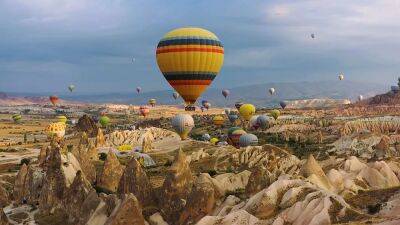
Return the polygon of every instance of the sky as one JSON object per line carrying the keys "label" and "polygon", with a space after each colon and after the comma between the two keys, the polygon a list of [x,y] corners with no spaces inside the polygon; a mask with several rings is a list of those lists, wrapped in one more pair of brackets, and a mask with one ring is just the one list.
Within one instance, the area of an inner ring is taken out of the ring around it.
{"label": "sky", "polygon": [[[133,92],[136,86],[141,86],[144,91],[165,90],[170,88],[157,67],[155,56],[155,49],[158,42],[168,31],[179,27],[192,26],[205,28],[216,34],[224,45],[225,53],[224,65],[211,87],[216,88],[227,88],[250,84],[274,82],[288,82],[320,80],[336,80],[339,73],[343,73],[348,80],[394,84],[400,74],[400,0],[337,0],[289,1],[279,0],[263,1],[251,0],[208,1],[188,0],[170,1],[154,0],[0,0],[0,91],[11,92],[65,92],[69,84],[75,84],[77,93]],[[310,37],[314,32],[315,40]]]}

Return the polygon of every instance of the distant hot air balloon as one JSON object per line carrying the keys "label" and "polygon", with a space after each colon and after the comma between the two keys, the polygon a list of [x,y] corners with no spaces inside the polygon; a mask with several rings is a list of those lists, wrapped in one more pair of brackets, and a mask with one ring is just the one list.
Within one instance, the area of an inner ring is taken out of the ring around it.
{"label": "distant hot air balloon", "polygon": [[271,96],[272,95],[275,93],[275,89],[273,88],[269,88],[269,92]]}
{"label": "distant hot air balloon", "polygon": [[150,99],[148,102],[148,104],[152,106],[153,107],[155,107],[156,103],[156,99],[152,98],[154,99]]}
{"label": "distant hot air balloon", "polygon": [[138,94],[141,92],[142,88],[138,86],[137,88],[136,86],[136,90]]}
{"label": "distant hot air balloon", "polygon": [[57,96],[53,95],[49,97],[50,102],[55,106],[59,100],[59,98]]}
{"label": "distant hot air balloon", "polygon": [[242,135],[247,133],[241,128],[237,127],[233,127],[228,130],[228,143],[237,148],[239,148],[239,140]]}
{"label": "distant hot air balloon", "polygon": [[248,121],[253,116],[255,112],[255,109],[254,105],[250,104],[244,104],[240,107],[239,112],[240,116],[244,119]]}
{"label": "distant hot air balloon", "polygon": [[75,87],[75,85],[72,85],[72,84],[68,86],[69,91],[72,92],[74,91]]}
{"label": "distant hot air balloon", "polygon": [[362,101],[364,97],[361,95],[359,95],[358,98],[359,101]]}
{"label": "distant hot air balloon", "polygon": [[251,117],[249,121],[249,124],[250,128],[255,129],[255,130],[259,128],[260,124],[259,126],[258,119],[259,116],[258,115],[255,115]]}
{"label": "distant hot air balloon", "polygon": [[175,92],[173,93],[173,97],[175,100],[179,97],[179,93]]}
{"label": "distant hot air balloon", "polygon": [[284,101],[280,101],[280,103],[279,103],[283,110],[284,108],[285,110],[285,108],[287,105],[288,104]]}
{"label": "distant hot air balloon", "polygon": [[280,111],[276,109],[275,110],[271,110],[270,113],[271,117],[273,117],[276,121],[280,115]]}
{"label": "distant hot air balloon", "polygon": [[141,115],[145,117],[149,114],[150,110],[149,107],[145,106],[140,106],[139,111]]}
{"label": "distant hot air balloon", "polygon": [[242,102],[237,102],[236,101],[235,106],[238,111],[240,108],[244,103]]}
{"label": "distant hot air balloon", "polygon": [[224,117],[220,116],[221,115],[217,115],[213,117],[213,124],[216,126],[222,126],[224,122]]}
{"label": "distant hot air balloon", "polygon": [[230,93],[230,91],[226,89],[225,89],[223,91],[222,89],[222,94],[226,99],[227,97]]}
{"label": "distant hot air balloon", "polygon": [[109,124],[110,120],[110,118],[106,116],[102,116],[101,118],[100,116],[99,123],[104,127],[105,127]]}
{"label": "distant hot air balloon", "polygon": [[343,80],[344,79],[344,75],[342,74],[341,74],[338,76],[339,80]]}
{"label": "distant hot air balloon", "polygon": [[175,130],[180,136],[182,140],[185,140],[190,132],[194,126],[194,121],[191,115],[185,114],[178,114],[172,118],[172,125]]}
{"label": "distant hot air balloon", "polygon": [[227,116],[231,113],[231,109],[229,108],[224,108],[224,111]]}
{"label": "distant hot air balloon", "polygon": [[214,145],[218,143],[216,142],[219,142],[219,139],[214,137],[210,139],[210,143]]}
{"label": "distant hot air balloon", "polygon": [[67,118],[66,116],[62,115],[56,117],[57,121],[57,122],[66,123],[68,119]]}
{"label": "distant hot air balloon", "polygon": [[259,115],[257,119],[257,121],[260,127],[263,129],[267,128],[267,127],[269,123],[269,117],[265,115]]}
{"label": "distant hot air balloon", "polygon": [[202,140],[205,141],[209,141],[211,137],[210,136],[208,133],[206,133],[202,135]]}
{"label": "distant hot air balloon", "polygon": [[23,117],[19,114],[14,114],[12,117],[13,121],[16,123],[20,122],[20,121],[22,118]]}
{"label": "distant hot air balloon", "polygon": [[211,106],[211,102],[210,104],[207,100],[202,100],[202,106],[208,110]]}
{"label": "distant hot air balloon", "polygon": [[162,38],[158,44],[156,52],[157,63],[160,70],[168,82],[180,95],[184,100],[187,105],[186,110],[194,110],[194,105],[197,99],[206,89],[216,77],[222,66],[224,57],[224,50],[222,45],[216,35],[202,28],[187,27],[173,30],[169,32]]}
{"label": "distant hot air balloon", "polygon": [[239,143],[240,147],[254,146],[258,144],[258,139],[256,135],[247,133],[248,134],[244,134],[240,136]]}
{"label": "distant hot air balloon", "polygon": [[55,123],[50,123],[45,129],[45,130],[49,137],[55,137],[60,138],[64,137],[65,133],[66,124],[61,122],[57,122]]}
{"label": "distant hot air balloon", "polygon": [[311,35],[312,40],[313,39],[315,38],[315,34],[313,32]]}
{"label": "distant hot air balloon", "polygon": [[232,113],[232,111],[228,116],[228,118],[231,123],[235,123],[238,118],[238,115],[236,113]]}

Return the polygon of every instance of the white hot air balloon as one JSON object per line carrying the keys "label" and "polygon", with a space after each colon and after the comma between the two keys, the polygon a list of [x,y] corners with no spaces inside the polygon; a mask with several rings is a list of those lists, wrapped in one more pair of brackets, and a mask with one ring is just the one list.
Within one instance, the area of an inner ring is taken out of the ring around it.
{"label": "white hot air balloon", "polygon": [[269,91],[270,95],[273,95],[275,93],[275,89],[274,88],[270,88]]}
{"label": "white hot air balloon", "polygon": [[194,121],[191,115],[187,114],[178,114],[172,118],[172,125],[175,130],[180,136],[182,140],[185,140],[190,132],[194,126]]}
{"label": "white hot air balloon", "polygon": [[263,129],[267,128],[267,127],[269,123],[270,117],[269,117],[266,115],[259,115],[257,119],[257,122],[260,128],[261,127]]}
{"label": "white hot air balloon", "polygon": [[343,80],[344,79],[344,75],[342,74],[341,74],[338,76],[339,80]]}
{"label": "white hot air balloon", "polygon": [[248,133],[246,134],[241,135],[239,139],[239,143],[240,147],[244,147],[257,145],[258,144],[258,140],[257,136],[253,134]]}
{"label": "white hot air balloon", "polygon": [[361,101],[365,98],[361,95],[358,96],[358,101]]}

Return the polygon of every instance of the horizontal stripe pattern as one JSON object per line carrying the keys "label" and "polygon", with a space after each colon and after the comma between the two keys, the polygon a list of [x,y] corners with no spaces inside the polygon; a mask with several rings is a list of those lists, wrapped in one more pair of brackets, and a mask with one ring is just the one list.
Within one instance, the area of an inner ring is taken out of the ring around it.
{"label": "horizontal stripe pattern", "polygon": [[164,76],[168,81],[173,80],[212,80],[216,77],[216,73],[201,73],[191,72],[188,72],[184,73],[164,73]]}
{"label": "horizontal stripe pattern", "polygon": [[219,53],[224,54],[224,50],[222,49],[215,48],[193,47],[188,48],[188,47],[186,48],[170,48],[158,49],[156,50],[156,54],[168,53],[173,52],[208,52]]}
{"label": "horizontal stripe pattern", "polygon": [[158,44],[157,48],[162,47],[174,45],[191,45],[214,46],[223,47],[222,43],[218,40],[211,39],[197,38],[193,38],[187,37],[189,38],[183,38],[171,39],[161,40]]}
{"label": "horizontal stripe pattern", "polygon": [[169,84],[173,86],[184,85],[184,86],[191,85],[207,85],[211,84],[212,80],[168,80]]}

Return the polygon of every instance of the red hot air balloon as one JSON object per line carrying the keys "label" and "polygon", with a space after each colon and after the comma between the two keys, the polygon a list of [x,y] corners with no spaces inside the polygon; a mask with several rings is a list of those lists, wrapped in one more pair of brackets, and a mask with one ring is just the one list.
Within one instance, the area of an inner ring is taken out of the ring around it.
{"label": "red hot air balloon", "polygon": [[146,106],[140,106],[139,111],[141,115],[145,117],[149,114],[150,110],[150,108]]}
{"label": "red hot air balloon", "polygon": [[59,100],[59,98],[57,96],[53,95],[49,97],[50,102],[55,106]]}

